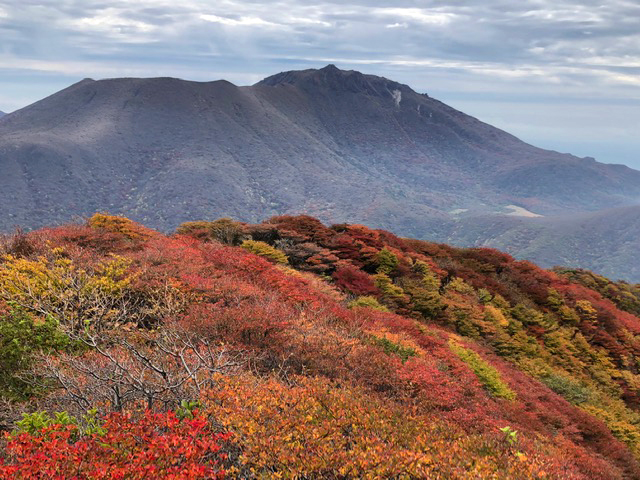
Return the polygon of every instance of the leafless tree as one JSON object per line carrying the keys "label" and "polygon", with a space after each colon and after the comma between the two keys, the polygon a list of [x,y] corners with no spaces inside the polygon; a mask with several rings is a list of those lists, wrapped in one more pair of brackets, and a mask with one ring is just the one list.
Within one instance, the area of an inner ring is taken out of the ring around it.
{"label": "leafless tree", "polygon": [[83,334],[72,334],[74,338],[91,349],[82,355],[64,354],[57,356],[43,356],[39,363],[39,377],[53,383],[59,387],[61,394],[57,396],[57,402],[65,405],[74,404],[78,412],[97,407],[102,409],[120,411],[133,404],[143,402],[146,408],[153,409],[175,408],[183,400],[196,400],[204,387],[212,387],[217,373],[231,374],[243,364],[243,351],[234,352],[221,345],[213,345],[205,339],[178,327],[175,326],[152,332],[137,331],[120,333],[109,336],[87,332]]}

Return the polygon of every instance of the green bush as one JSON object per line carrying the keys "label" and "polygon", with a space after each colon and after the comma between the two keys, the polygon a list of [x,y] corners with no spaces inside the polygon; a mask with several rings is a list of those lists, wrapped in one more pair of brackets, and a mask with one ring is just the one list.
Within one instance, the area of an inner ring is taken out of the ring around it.
{"label": "green bush", "polygon": [[374,335],[371,335],[370,340],[372,344],[378,346],[388,355],[394,354],[401,358],[403,363],[407,361],[409,358],[417,355],[417,353],[414,349],[409,347],[405,347],[394,342],[386,338],[382,337],[378,337]]}
{"label": "green bush", "polygon": [[396,298],[403,297],[404,293],[402,288],[394,284],[392,280],[385,273],[379,273],[374,276],[374,283],[377,288],[383,293],[385,297]]}
{"label": "green bush", "polygon": [[399,262],[397,256],[390,251],[386,248],[384,248],[376,254],[377,271],[379,273],[386,274],[390,274],[397,267]]}
{"label": "green bush", "polygon": [[23,418],[15,424],[17,428],[12,432],[14,436],[25,433],[32,435],[38,435],[42,429],[55,425],[60,425],[64,426],[73,425],[80,428],[75,431],[76,435],[80,434],[87,435],[95,434],[102,435],[106,432],[102,427],[96,408],[92,409],[82,416],[80,422],[74,417],[65,412],[55,412],[51,417],[46,411],[42,411],[22,414]]}
{"label": "green bush", "polygon": [[348,308],[366,307],[385,312],[389,312],[388,308],[380,304],[376,298],[371,296],[361,296],[348,304]]}
{"label": "green bush", "polygon": [[450,339],[449,344],[451,350],[463,361],[469,366],[484,386],[492,395],[510,400],[516,400],[516,395],[502,379],[499,372],[485,361],[476,353],[471,350],[466,349],[457,343],[454,339]]}
{"label": "green bush", "polygon": [[288,264],[288,257],[281,251],[262,241],[246,240],[242,243],[241,247],[250,252],[263,257],[280,264]]}
{"label": "green bush", "polygon": [[60,425],[64,426],[71,425],[77,425],[77,421],[75,417],[71,416],[66,412],[55,412],[53,416],[51,416],[45,411],[38,411],[40,412],[26,413],[22,413],[23,419],[15,423],[17,428],[12,432],[17,435],[23,433],[27,433],[31,435],[35,435],[39,434],[41,430],[52,425]]}
{"label": "green bush", "polygon": [[590,398],[590,391],[577,382],[569,378],[552,373],[548,373],[541,376],[540,379],[545,385],[555,392],[562,396],[568,401],[576,405],[587,402]]}
{"label": "green bush", "polygon": [[420,281],[410,279],[401,281],[402,289],[411,297],[412,309],[420,313],[426,318],[436,318],[445,310],[446,306],[442,300],[437,288],[432,288],[424,279]]}
{"label": "green bush", "polygon": [[69,338],[58,330],[58,323],[51,315],[43,320],[34,318],[22,309],[14,307],[11,311],[0,317],[0,396],[15,400],[23,400],[37,393],[39,389],[20,376],[32,366],[34,354],[39,352],[50,353],[69,349],[71,345]]}
{"label": "green bush", "polygon": [[212,238],[222,243],[229,245],[239,245],[242,241],[243,233],[243,229],[241,224],[229,218],[221,218],[210,223],[209,230]]}

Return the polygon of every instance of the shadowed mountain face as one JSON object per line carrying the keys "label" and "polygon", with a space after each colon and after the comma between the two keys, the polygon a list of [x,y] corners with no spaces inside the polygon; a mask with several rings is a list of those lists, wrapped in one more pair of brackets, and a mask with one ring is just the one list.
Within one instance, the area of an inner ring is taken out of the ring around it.
{"label": "shadowed mountain face", "polygon": [[[73,215],[86,215],[100,209],[123,214],[165,231],[184,221],[228,216],[254,222],[281,213],[309,213],[329,222],[357,222],[392,230],[400,234],[445,240],[468,218],[504,211],[505,205],[514,205],[542,215],[568,214],[633,204],[640,196],[640,172],[621,166],[610,165],[536,148],[397,82],[330,66],[321,69],[280,73],[249,87],[238,87],[226,81],[200,83],[168,78],[140,79],[85,80],[9,116],[0,123],[0,229],[5,230],[16,224],[32,227],[66,221]],[[456,222],[449,212],[462,213]]]}
{"label": "shadowed mountain face", "polygon": [[569,216],[530,218],[507,216],[483,216],[462,220],[452,229],[448,240],[459,245],[470,245],[479,244],[503,250],[521,258],[529,259],[544,267],[567,266],[586,268],[612,278],[623,278],[629,281],[640,283],[640,206],[631,206]]}

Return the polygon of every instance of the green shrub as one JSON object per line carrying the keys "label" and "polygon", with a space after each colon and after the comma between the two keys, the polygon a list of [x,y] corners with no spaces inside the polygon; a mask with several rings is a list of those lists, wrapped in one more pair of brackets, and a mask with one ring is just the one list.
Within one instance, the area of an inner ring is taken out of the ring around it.
{"label": "green shrub", "polygon": [[499,372],[485,361],[476,353],[471,350],[465,348],[459,345],[453,338],[449,340],[449,347],[457,356],[469,366],[484,386],[492,395],[510,400],[515,400],[516,395],[502,379]]}
{"label": "green shrub", "polygon": [[401,283],[403,290],[411,297],[412,309],[420,313],[426,318],[436,318],[444,311],[446,307],[437,289],[431,287],[424,281],[409,280],[405,280]]}
{"label": "green shrub", "polygon": [[378,337],[374,335],[371,335],[370,338],[371,343],[383,349],[384,352],[388,355],[394,354],[401,358],[403,363],[407,361],[409,358],[417,355],[417,352],[412,348],[403,346],[383,337]]}
{"label": "green shrub", "polygon": [[13,433],[17,435],[23,433],[27,433],[31,435],[37,435],[43,429],[52,425],[59,425],[63,426],[72,425],[77,425],[77,421],[75,417],[71,416],[66,412],[55,412],[52,418],[46,411],[38,411],[40,412],[26,413],[22,413],[23,419],[15,423],[17,427]]}
{"label": "green shrub", "polygon": [[556,289],[550,288],[548,290],[547,305],[553,309],[553,310],[557,310],[564,305],[564,299]]}
{"label": "green shrub", "polygon": [[553,373],[548,373],[541,376],[540,379],[545,385],[555,392],[562,396],[568,401],[577,405],[587,402],[590,398],[590,391],[579,383],[569,378]]}
{"label": "green shrub", "polygon": [[35,319],[30,315],[20,308],[14,307],[11,311],[0,317],[0,396],[16,400],[23,400],[37,393],[39,389],[21,377],[32,365],[34,354],[39,352],[50,353],[69,349],[71,345],[69,338],[58,330],[58,323],[51,315],[43,320]]}
{"label": "green shrub", "polygon": [[377,273],[379,274],[374,275],[374,284],[385,296],[393,298],[396,297],[401,297],[405,294],[402,288],[394,284],[390,278],[386,274],[382,273]]}
{"label": "green shrub", "polygon": [[379,273],[386,274],[390,274],[397,267],[399,262],[397,256],[390,251],[386,248],[384,248],[376,254],[377,271]]}
{"label": "green shrub", "polygon": [[104,435],[105,431],[102,426],[96,410],[92,409],[82,416],[80,422],[74,417],[65,412],[55,412],[51,417],[46,411],[42,411],[22,414],[23,418],[15,424],[17,428],[12,432],[15,436],[26,432],[31,435],[38,435],[42,429],[55,425],[68,426],[70,424],[81,428],[75,431],[76,436],[80,434],[87,435],[95,434]]}
{"label": "green shrub", "polygon": [[203,238],[209,237],[209,230],[212,222],[202,221],[188,221],[190,222],[185,222],[179,225],[176,230],[176,234],[187,235],[191,235]]}
{"label": "green shrub", "polygon": [[481,288],[477,291],[477,293],[478,301],[484,305],[485,305],[489,304],[492,300],[493,299],[493,295],[487,289]]}
{"label": "green shrub", "polygon": [[221,218],[210,223],[209,231],[212,238],[222,243],[229,245],[239,245],[242,241],[243,233],[243,229],[241,224],[229,218]]}
{"label": "green shrub", "polygon": [[348,304],[348,308],[365,307],[385,312],[389,312],[388,308],[380,304],[376,298],[371,296],[361,296]]}
{"label": "green shrub", "polygon": [[262,241],[246,240],[242,243],[241,247],[250,252],[263,257],[280,264],[288,264],[288,257],[281,251]]}
{"label": "green shrub", "polygon": [[188,400],[184,399],[181,400],[180,407],[176,409],[176,417],[181,420],[186,418],[193,419],[195,414],[202,406],[198,400]]}
{"label": "green shrub", "polygon": [[447,288],[462,294],[468,295],[475,294],[475,291],[473,287],[465,282],[464,280],[458,277],[454,277],[449,283]]}

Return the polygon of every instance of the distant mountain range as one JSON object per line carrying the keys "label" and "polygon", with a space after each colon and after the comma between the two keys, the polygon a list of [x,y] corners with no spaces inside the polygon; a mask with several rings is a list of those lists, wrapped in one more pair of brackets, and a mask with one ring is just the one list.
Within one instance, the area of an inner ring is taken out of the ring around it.
{"label": "distant mountain range", "polygon": [[[617,254],[606,224],[628,228],[625,206],[640,204],[640,172],[621,165],[607,165],[585,158],[539,149],[395,81],[329,66],[321,69],[279,73],[249,87],[239,87],[225,81],[198,83],[169,78],[85,80],[10,115],[0,123],[0,229],[7,230],[17,224],[31,228],[64,221],[100,210],[126,215],[157,229],[170,230],[185,220],[229,216],[253,223],[281,213],[308,213],[328,222],[356,221],[405,235],[469,245],[491,244],[543,263],[579,259],[574,264],[640,282],[636,257],[627,254],[638,250],[637,236],[622,248],[620,266],[600,257],[597,238],[607,242],[611,259]],[[544,219],[507,215],[545,215]],[[573,237],[581,249],[570,247]],[[567,215],[579,215],[566,222]]]}
{"label": "distant mountain range", "polygon": [[6,113],[1,111],[0,112],[0,117],[4,117],[2,116],[6,115]]}
{"label": "distant mountain range", "polygon": [[623,278],[640,283],[640,206],[631,206],[566,216],[531,218],[508,216],[482,216],[465,220],[452,229],[449,238],[458,245],[483,245],[503,250],[518,257],[528,259],[544,267],[550,267],[560,265],[586,268],[612,278]]}

